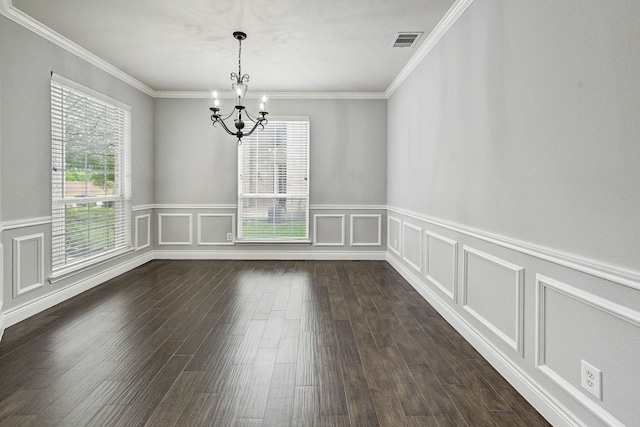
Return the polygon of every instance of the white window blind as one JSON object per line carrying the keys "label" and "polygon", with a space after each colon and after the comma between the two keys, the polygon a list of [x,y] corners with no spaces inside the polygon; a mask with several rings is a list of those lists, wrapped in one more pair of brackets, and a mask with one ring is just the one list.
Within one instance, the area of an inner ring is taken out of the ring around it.
{"label": "white window blind", "polygon": [[51,86],[52,162],[52,266],[53,272],[79,264],[83,265],[109,253],[130,246],[130,107],[60,76],[52,75]]}
{"label": "white window blind", "polygon": [[270,121],[264,129],[244,138],[238,149],[238,225],[237,240],[242,241],[284,241],[309,240],[309,122],[307,117]]}

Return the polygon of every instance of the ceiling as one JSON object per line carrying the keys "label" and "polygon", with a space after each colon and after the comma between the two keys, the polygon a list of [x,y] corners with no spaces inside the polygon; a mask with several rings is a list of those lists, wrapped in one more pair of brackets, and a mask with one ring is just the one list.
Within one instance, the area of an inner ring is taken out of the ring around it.
{"label": "ceiling", "polygon": [[[12,0],[13,7],[26,14],[142,83],[155,91],[230,91],[230,72],[237,72],[238,43],[232,36],[233,31],[244,31],[249,37],[242,43],[242,72],[250,74],[249,91],[265,93],[310,92],[384,92],[416,53],[420,45],[452,6],[455,0],[326,0],[322,1],[288,0],[254,1],[244,0]],[[414,48],[391,48],[397,32],[424,32]]]}

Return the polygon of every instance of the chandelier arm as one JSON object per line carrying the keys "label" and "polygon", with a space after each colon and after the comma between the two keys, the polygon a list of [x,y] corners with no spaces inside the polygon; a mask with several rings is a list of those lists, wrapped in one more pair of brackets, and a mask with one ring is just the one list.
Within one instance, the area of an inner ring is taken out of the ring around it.
{"label": "chandelier arm", "polygon": [[264,129],[264,124],[266,124],[265,122],[263,125],[263,121],[266,122],[266,119],[255,122],[253,127],[248,133],[244,133],[243,136],[249,136],[255,131],[258,126],[261,126],[261,129]]}
{"label": "chandelier arm", "polygon": [[246,109],[244,111],[247,116],[251,122],[255,123],[258,122],[265,120],[266,120],[265,116],[269,113],[265,111],[261,111],[259,112],[260,118],[259,116],[255,116],[251,115]]}
{"label": "chandelier arm", "polygon": [[220,123],[226,132],[230,135],[236,136],[236,134],[235,132],[231,132],[227,126],[224,121],[223,121],[218,118],[212,118],[213,122],[213,126],[215,126],[216,123]]}
{"label": "chandelier arm", "polygon": [[246,109],[244,111],[246,115],[249,119],[251,122],[255,123],[261,120],[261,118],[260,117],[251,115]]}
{"label": "chandelier arm", "polygon": [[229,118],[237,111],[235,107],[233,107],[231,111],[225,116],[224,117],[220,116],[219,119],[222,120],[227,120]]}

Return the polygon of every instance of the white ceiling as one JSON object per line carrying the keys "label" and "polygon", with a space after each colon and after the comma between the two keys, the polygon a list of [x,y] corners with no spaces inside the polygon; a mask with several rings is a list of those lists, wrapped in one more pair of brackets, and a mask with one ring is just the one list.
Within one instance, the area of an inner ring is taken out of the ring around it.
{"label": "white ceiling", "polygon": [[[240,0],[12,0],[14,7],[156,91],[230,91],[230,72],[237,72],[238,43],[232,36],[233,31],[244,31],[249,36],[242,46],[242,72],[250,74],[249,92],[384,92],[398,75],[452,5],[455,0],[274,0],[268,1]],[[397,32],[424,32],[415,48],[390,48]]]}

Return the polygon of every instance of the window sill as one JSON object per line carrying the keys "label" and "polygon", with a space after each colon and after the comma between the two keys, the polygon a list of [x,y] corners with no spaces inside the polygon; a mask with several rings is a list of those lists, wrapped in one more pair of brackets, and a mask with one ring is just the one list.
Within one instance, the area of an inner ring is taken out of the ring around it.
{"label": "window sill", "polygon": [[253,245],[260,244],[271,245],[275,244],[278,245],[285,244],[289,245],[293,244],[304,245],[309,245],[312,243],[311,240],[306,239],[296,240],[249,240],[246,239],[242,240],[236,240],[234,243],[238,245],[248,244]]}
{"label": "window sill", "polygon": [[130,246],[123,248],[114,250],[93,258],[88,259],[58,270],[54,270],[48,279],[49,283],[53,284],[72,276],[83,272],[106,263],[117,257],[130,253],[131,253],[135,250]]}

